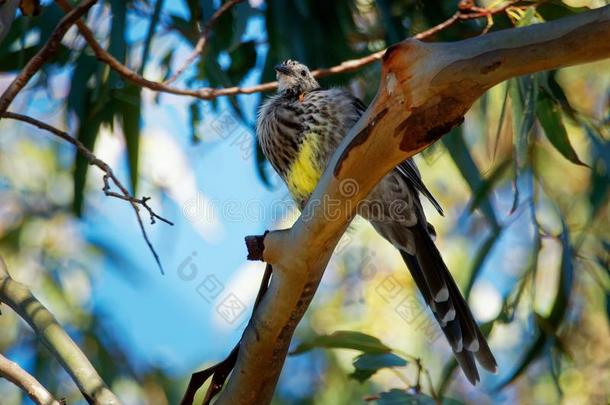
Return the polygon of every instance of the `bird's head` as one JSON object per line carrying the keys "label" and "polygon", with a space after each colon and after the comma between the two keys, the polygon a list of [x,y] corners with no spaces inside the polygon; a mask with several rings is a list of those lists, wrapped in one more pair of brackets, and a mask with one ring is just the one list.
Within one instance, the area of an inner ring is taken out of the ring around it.
{"label": "bird's head", "polygon": [[296,61],[291,60],[287,60],[274,67],[277,73],[278,87],[278,91],[292,93],[296,95],[311,91],[319,88],[320,86],[310,71],[308,67]]}

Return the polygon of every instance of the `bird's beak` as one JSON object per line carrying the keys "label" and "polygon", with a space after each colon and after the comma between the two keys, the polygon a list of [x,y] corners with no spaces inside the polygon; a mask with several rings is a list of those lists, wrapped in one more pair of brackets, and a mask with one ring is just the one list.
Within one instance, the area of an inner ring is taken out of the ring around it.
{"label": "bird's beak", "polygon": [[290,69],[286,66],[282,64],[278,64],[280,65],[277,65],[273,68],[279,73],[286,74],[286,75],[290,73]]}

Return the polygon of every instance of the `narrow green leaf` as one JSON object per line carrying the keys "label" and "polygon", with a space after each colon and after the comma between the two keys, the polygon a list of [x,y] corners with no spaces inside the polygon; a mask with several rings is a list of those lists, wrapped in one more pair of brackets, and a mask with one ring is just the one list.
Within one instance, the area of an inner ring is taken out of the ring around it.
{"label": "narrow green leaf", "polygon": [[494,391],[499,391],[514,381],[542,354],[547,342],[547,335],[539,332],[534,342],[529,348],[514,370],[499,384],[494,389]]}
{"label": "narrow green leaf", "polygon": [[[74,172],[73,211],[78,216],[82,215],[82,211],[84,200],[84,191],[89,164],[82,154],[76,153]],[[99,117],[94,117],[80,123],[77,133],[77,139],[86,147],[90,150],[93,150],[95,143],[101,124]]]}
{"label": "narrow green leaf", "polygon": [[242,43],[230,52],[231,63],[226,72],[232,83],[236,84],[240,82],[255,65],[257,56],[256,49],[256,45],[255,41],[248,41]]}
{"label": "narrow green leaf", "polygon": [[139,71],[140,75],[142,75],[144,71],[150,52],[150,48],[155,32],[156,28],[158,24],[164,0],[156,0],[152,16],[151,16],[148,30],[146,38],[143,47],[141,63]]}
{"label": "narrow green leaf", "polygon": [[510,213],[514,213],[518,207],[520,194],[518,179],[521,173],[529,164],[528,158],[529,140],[530,133],[534,123],[535,102],[537,95],[536,77],[533,75],[522,77],[509,80],[509,95],[511,99],[512,112],[513,142],[515,169],[515,177],[513,182],[514,190],[514,198]]}
{"label": "narrow green leaf", "polygon": [[546,21],[550,21],[566,17],[584,12],[590,10],[589,8],[585,7],[573,7],[566,4],[561,0],[553,0],[549,1],[541,2],[537,7],[537,11]]}
{"label": "narrow green leaf", "polygon": [[579,158],[571,144],[565,127],[562,120],[559,103],[555,102],[551,96],[546,90],[542,89],[539,94],[536,105],[536,115],[542,127],[547,138],[550,142],[566,159],[575,164],[587,167]]}
{"label": "narrow green leaf", "polygon": [[477,251],[468,282],[464,290],[464,296],[468,301],[473,286],[481,271],[486,260],[502,234],[504,228],[500,226],[500,227],[493,229],[490,234]]}
{"label": "narrow green leaf", "polygon": [[201,111],[199,107],[199,101],[195,101],[190,104],[189,109],[190,114],[191,132],[191,140],[193,143],[197,143],[201,141],[201,138],[198,133],[198,128],[201,123],[202,119]]}
{"label": "narrow green leaf", "polygon": [[364,382],[381,369],[385,368],[400,367],[407,365],[407,361],[404,359],[392,353],[376,354],[369,354],[365,353],[358,356],[354,359],[353,364],[355,371],[349,376],[352,378],[360,382]]}
{"label": "narrow green leaf", "polygon": [[[112,13],[112,22],[110,32],[110,40],[108,50],[111,54],[121,62],[124,63],[127,53],[127,45],[125,37],[126,33],[127,2],[122,0],[110,0],[110,4]],[[117,88],[122,80],[118,73],[111,69],[109,77],[109,84],[111,90]]]}
{"label": "narrow green leaf", "polygon": [[563,229],[560,238],[562,249],[562,255],[559,280],[558,289],[553,306],[547,320],[551,326],[557,329],[561,323],[566,313],[569,300],[573,284],[574,272],[574,260],[572,248],[569,239],[569,232],[567,226],[562,220],[562,225]]}
{"label": "narrow green leaf", "polygon": [[591,149],[592,169],[590,177],[589,196],[589,201],[592,209],[591,216],[596,217],[600,209],[606,206],[610,192],[610,141],[606,140],[600,135],[596,133],[595,128],[589,125],[585,125],[586,131],[591,142]]}
{"label": "narrow green leaf", "polygon": [[543,76],[546,77],[546,82],[544,83],[544,87],[553,98],[556,102],[560,104],[562,108],[564,113],[570,117],[571,119],[576,120],[576,110],[572,106],[561,86],[556,80],[557,70],[553,70],[545,73],[539,73],[539,76]]}
{"label": "narrow green leaf", "polygon": [[391,389],[390,391],[381,393],[379,395],[379,400],[376,402],[380,405],[434,405],[435,403],[434,399],[430,397],[420,393],[410,393],[406,391],[398,389]]}
{"label": "narrow green leaf", "polygon": [[478,208],[483,201],[489,201],[489,195],[495,185],[502,177],[505,171],[510,167],[512,163],[510,159],[506,159],[499,164],[492,172],[487,178],[482,181],[477,189],[474,193],[473,197],[468,205],[468,211],[472,213],[474,210]]}
{"label": "narrow green leaf", "polygon": [[[480,188],[483,181],[479,170],[474,160],[464,139],[461,127],[456,127],[448,134],[442,138],[443,145],[447,148],[451,156],[463,177],[466,181],[473,193]],[[499,226],[495,211],[491,202],[487,196],[481,198],[480,209],[482,213],[493,227]]]}
{"label": "narrow green leaf", "polygon": [[382,343],[378,338],[360,332],[350,331],[337,331],[329,335],[321,335],[307,341],[301,343],[290,355],[300,354],[311,350],[315,348],[333,348],[352,349],[361,351],[365,353],[376,354],[387,353],[391,351],[391,348]]}
{"label": "narrow green leaf", "polygon": [[515,79],[511,79],[509,86],[509,94],[511,98],[513,121],[513,142],[515,150],[515,158],[517,167],[520,171],[528,165],[528,149],[530,133],[533,127],[535,115],[535,108],[537,96],[536,76],[532,75]]}
{"label": "narrow green leaf", "polygon": [[440,401],[437,401],[430,397],[422,393],[413,393],[398,389],[391,389],[390,391],[381,393],[379,395],[379,399],[376,404],[383,405],[433,405],[437,404],[448,405],[461,405],[464,403],[452,398],[444,398]]}
{"label": "narrow green leaf", "polygon": [[115,98],[117,101],[117,111],[121,120],[122,130],[125,139],[128,157],[130,176],[130,184],[132,193],[135,195],[137,191],[139,164],[140,129],[141,119],[141,88],[132,84],[126,84],[125,87],[115,92]]}

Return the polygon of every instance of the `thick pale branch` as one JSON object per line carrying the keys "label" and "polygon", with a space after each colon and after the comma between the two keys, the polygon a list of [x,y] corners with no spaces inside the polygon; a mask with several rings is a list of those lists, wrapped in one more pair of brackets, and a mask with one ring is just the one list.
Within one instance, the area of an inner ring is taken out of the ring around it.
{"label": "thick pale branch", "polygon": [[33,402],[40,405],[60,405],[59,401],[55,400],[45,387],[31,375],[26,371],[21,368],[18,364],[0,355],[0,376],[10,381],[24,391]]}
{"label": "thick pale branch", "polygon": [[[356,213],[357,206],[384,175],[405,159],[412,156],[433,143],[461,121],[473,102],[492,86],[508,78],[547,69],[599,60],[610,56],[610,6],[602,8],[553,22],[499,32],[459,42],[428,44],[413,40],[408,40],[390,47],[382,58],[382,76],[378,94],[361,119],[350,132],[338,149],[300,217],[291,229],[267,234],[264,241],[263,259],[274,266],[274,275],[266,294],[244,334],[236,367],[217,404],[265,404],[271,400],[294,330],[310,302],[336,244]],[[342,182],[347,180],[359,185],[355,193],[342,193]],[[333,201],[333,215],[326,215],[324,201]]]}
{"label": "thick pale branch", "polygon": [[69,374],[89,403],[115,405],[120,403],[117,397],[110,391],[90,362],[77,345],[63,329],[52,314],[32,294],[28,287],[14,280],[10,275],[2,258],[0,258],[0,301],[8,305],[23,319],[30,325],[40,339]]}

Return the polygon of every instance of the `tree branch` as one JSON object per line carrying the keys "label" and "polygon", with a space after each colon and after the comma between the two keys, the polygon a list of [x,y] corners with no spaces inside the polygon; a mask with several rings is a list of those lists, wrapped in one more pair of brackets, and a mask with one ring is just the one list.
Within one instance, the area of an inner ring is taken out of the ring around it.
{"label": "tree branch", "polygon": [[[110,166],[102,160],[98,159],[94,153],[84,146],[79,140],[60,130],[52,126],[28,116],[10,112],[0,113],[0,118],[8,118],[24,122],[49,132],[74,146],[81,155],[83,155],[90,165],[96,166],[105,173],[103,178],[104,184],[103,190],[105,195],[123,200],[128,201],[134,210],[141,232],[146,243],[154,257],[156,262],[159,267],[162,275],[164,272],[160,259],[149,238],[140,215],[140,211],[139,206],[145,208],[148,212],[152,224],[156,223],[157,219],[162,221],[170,225],[175,225],[171,221],[157,214],[148,204],[150,197],[137,198],[132,196],[127,189],[116,176]],[[110,180],[120,190],[120,194],[111,190]]]}
{"label": "tree branch", "polygon": [[[244,333],[235,369],[216,404],[265,404],[270,402],[295,328],[311,301],[336,244],[356,214],[358,205],[383,176],[401,162],[434,143],[453,127],[461,123],[464,115],[481,95],[492,86],[511,77],[602,59],[610,56],[610,5],[568,18],[522,28],[501,31],[454,43],[425,43],[415,40],[407,40],[390,47],[382,57],[382,75],[378,94],[363,116],[351,130],[337,150],[298,220],[290,229],[271,232],[264,237],[263,259],[275,269],[269,288]],[[355,193],[341,193],[341,183],[346,180],[359,185]],[[333,215],[326,215],[324,201],[333,201]],[[248,244],[260,251],[258,244]],[[257,252],[249,252],[253,258]]]}
{"label": "tree branch", "polygon": [[221,5],[205,24],[200,37],[195,46],[192,52],[172,77],[165,81],[164,84],[169,84],[175,81],[195,60],[202,53],[205,48],[211,29],[220,17],[234,6],[239,3],[243,2],[245,0],[230,0]]}
{"label": "tree branch", "polygon": [[45,387],[26,371],[21,368],[18,364],[9,360],[0,354],[0,376],[5,378],[23,390],[34,403],[41,405],[60,405],[59,401],[55,400]]}
{"label": "tree branch", "polygon": [[97,0],[85,0],[64,17],[58,24],[45,44],[29,61],[0,97],[0,113],[4,113],[17,95],[22,90],[32,77],[50,57],[54,55],[58,49],[62,39],[70,27],[95,4]]}
{"label": "tree branch", "polygon": [[[211,100],[219,97],[272,91],[277,89],[277,81],[264,83],[249,87],[241,87],[237,86],[225,88],[213,88],[207,87],[193,90],[180,88],[168,85],[175,79],[173,78],[163,83],[149,80],[143,77],[117,60],[101,46],[88,26],[81,20],[77,20],[76,24],[81,34],[92,49],[98,59],[106,64],[126,80],[145,88],[155,91],[171,94],[192,97],[205,100]],[[476,7],[468,1],[460,3],[460,8],[454,15],[444,22],[414,36],[414,38],[422,40],[429,38],[458,21],[486,18],[503,12],[518,1],[511,1],[500,7],[488,10]],[[312,72],[316,78],[320,78],[332,75],[356,71],[381,59],[385,51],[385,49],[360,58],[345,61],[338,65],[329,68],[317,69]],[[205,35],[201,37],[197,45],[204,39],[200,52],[197,46],[192,54],[174,76],[181,74],[188,64],[192,63],[192,55],[196,56],[201,53],[209,34],[204,31]],[[66,0],[56,0],[57,4],[66,12],[70,12],[71,7]],[[224,4],[215,14],[220,13],[217,18],[231,7],[224,7],[240,1],[233,0]],[[215,19],[213,15],[208,24],[213,25]]]}
{"label": "tree branch", "polygon": [[0,302],[4,302],[9,306],[23,319],[30,325],[39,338],[68,373],[76,384],[81,392],[89,403],[115,405],[120,403],[119,399],[108,388],[87,358],[76,344],[62,328],[52,314],[33,295],[28,287],[14,280],[8,272],[5,262],[0,256]]}

